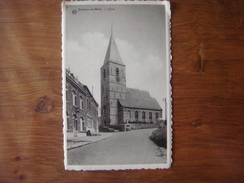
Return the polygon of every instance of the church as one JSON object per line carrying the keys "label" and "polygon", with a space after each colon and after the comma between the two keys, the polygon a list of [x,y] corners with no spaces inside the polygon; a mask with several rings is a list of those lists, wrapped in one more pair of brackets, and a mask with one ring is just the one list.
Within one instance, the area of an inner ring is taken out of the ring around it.
{"label": "church", "polygon": [[155,127],[157,124],[157,118],[162,118],[162,110],[159,104],[155,98],[151,97],[150,93],[147,91],[131,88],[126,87],[126,66],[122,60],[112,32],[111,30],[111,35],[104,62],[100,70],[101,80],[101,117],[100,126],[108,126],[118,128],[123,127],[125,123],[133,124],[136,129],[139,125],[140,128]]}

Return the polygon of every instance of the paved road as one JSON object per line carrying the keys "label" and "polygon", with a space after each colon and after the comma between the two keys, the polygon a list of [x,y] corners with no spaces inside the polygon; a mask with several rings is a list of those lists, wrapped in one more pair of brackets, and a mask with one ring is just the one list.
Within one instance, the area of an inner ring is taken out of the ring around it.
{"label": "paved road", "polygon": [[87,145],[76,149],[68,150],[67,154],[68,158],[68,165],[101,165],[136,164],[150,164],[163,163],[167,160],[159,156],[160,152],[158,147],[148,138],[151,134],[154,129],[143,129],[141,130],[137,130],[125,132],[120,132],[114,133],[114,135],[109,138]]}

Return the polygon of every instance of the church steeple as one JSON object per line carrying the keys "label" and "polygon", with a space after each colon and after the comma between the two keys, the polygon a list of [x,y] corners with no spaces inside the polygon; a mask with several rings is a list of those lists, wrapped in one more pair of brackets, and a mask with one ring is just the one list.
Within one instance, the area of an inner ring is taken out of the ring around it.
{"label": "church steeple", "polygon": [[104,62],[104,65],[108,62],[110,61],[118,64],[124,65],[124,63],[123,63],[117,47],[113,34],[113,31],[111,27],[111,34],[109,43],[107,51]]}
{"label": "church steeple", "polygon": [[105,58],[104,63],[100,70],[101,80],[101,124],[104,125],[114,125],[118,124],[118,99],[125,99],[126,93],[126,70],[125,72],[126,67],[123,63],[113,36],[113,32],[111,29],[111,34],[110,39]]}

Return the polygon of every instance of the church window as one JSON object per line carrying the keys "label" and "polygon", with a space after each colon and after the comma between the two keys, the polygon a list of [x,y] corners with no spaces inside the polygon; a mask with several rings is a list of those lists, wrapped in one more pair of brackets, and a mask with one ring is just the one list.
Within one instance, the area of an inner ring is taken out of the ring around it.
{"label": "church window", "polygon": [[145,111],[143,111],[142,114],[142,119],[145,119],[146,118]]}
{"label": "church window", "polygon": [[149,112],[149,119],[152,119],[152,112]]}
{"label": "church window", "polygon": [[128,118],[131,118],[131,111],[129,110],[128,109],[127,114]]}
{"label": "church window", "polygon": [[158,117],[158,113],[156,111],[156,120]]}
{"label": "church window", "polygon": [[75,101],[77,101],[76,98],[76,93],[73,89],[72,94],[72,101],[74,106],[77,106],[77,102]]}
{"label": "church window", "polygon": [[138,120],[138,111],[135,111],[135,119]]}
{"label": "church window", "polygon": [[116,68],[116,81],[119,82],[120,81],[119,74],[119,70],[120,69]]}

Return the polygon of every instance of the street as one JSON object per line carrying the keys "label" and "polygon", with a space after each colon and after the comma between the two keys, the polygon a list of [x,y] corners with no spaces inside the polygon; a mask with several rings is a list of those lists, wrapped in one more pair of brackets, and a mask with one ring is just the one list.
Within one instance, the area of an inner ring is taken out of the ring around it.
{"label": "street", "polygon": [[115,133],[110,137],[106,139],[84,146],[75,149],[67,150],[68,164],[71,165],[109,165],[132,164],[157,164],[166,162],[166,157],[158,156],[160,155],[160,151],[157,145],[156,145],[148,138],[155,129],[144,129],[140,130],[137,130],[125,132],[119,132]]}

